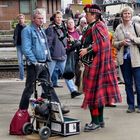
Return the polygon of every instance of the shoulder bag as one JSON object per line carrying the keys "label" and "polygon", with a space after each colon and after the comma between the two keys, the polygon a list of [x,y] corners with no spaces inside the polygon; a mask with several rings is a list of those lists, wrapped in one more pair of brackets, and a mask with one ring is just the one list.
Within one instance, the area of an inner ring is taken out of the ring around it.
{"label": "shoulder bag", "polygon": [[[135,23],[133,24],[135,33],[137,37],[139,37],[137,32]],[[140,53],[140,44],[137,44],[137,46],[139,50]]]}

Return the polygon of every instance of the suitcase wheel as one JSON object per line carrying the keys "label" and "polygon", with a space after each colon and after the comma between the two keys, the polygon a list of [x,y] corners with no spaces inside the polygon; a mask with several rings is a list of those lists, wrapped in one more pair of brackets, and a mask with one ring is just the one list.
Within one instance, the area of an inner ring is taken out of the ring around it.
{"label": "suitcase wheel", "polygon": [[45,126],[41,127],[39,131],[40,139],[43,140],[47,140],[51,134],[51,131],[49,127]]}
{"label": "suitcase wheel", "polygon": [[23,134],[28,135],[33,133],[34,129],[32,123],[28,122],[24,124],[23,127]]}

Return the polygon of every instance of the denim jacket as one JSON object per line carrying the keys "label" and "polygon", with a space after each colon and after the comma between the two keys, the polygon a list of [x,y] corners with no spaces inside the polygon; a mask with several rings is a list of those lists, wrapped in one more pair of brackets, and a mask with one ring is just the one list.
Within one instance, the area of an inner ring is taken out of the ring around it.
{"label": "denim jacket", "polygon": [[45,45],[46,45],[44,48],[44,43],[43,43],[39,34],[38,28],[33,24],[32,24],[29,26],[25,27],[22,31],[21,35],[22,41],[22,50],[27,60],[27,64],[33,64],[37,62],[46,62],[46,57],[45,50],[46,48],[50,55],[48,44],[47,39],[47,38],[45,34],[43,29],[41,29],[42,33],[45,38]]}

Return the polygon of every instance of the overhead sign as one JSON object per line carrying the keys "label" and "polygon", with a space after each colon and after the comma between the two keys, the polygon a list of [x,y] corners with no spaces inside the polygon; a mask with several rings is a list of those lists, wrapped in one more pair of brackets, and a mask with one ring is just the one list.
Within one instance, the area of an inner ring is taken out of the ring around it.
{"label": "overhead sign", "polygon": [[92,1],[94,0],[82,0],[82,3],[83,5],[88,4],[92,4]]}

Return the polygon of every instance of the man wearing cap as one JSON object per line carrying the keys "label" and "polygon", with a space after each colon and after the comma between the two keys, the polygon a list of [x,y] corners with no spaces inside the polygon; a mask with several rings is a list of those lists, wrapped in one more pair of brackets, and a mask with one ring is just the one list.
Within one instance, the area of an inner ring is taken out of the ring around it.
{"label": "man wearing cap", "polygon": [[114,62],[111,56],[111,50],[109,36],[107,28],[101,17],[101,10],[99,6],[95,4],[91,4],[93,5],[87,5],[83,8],[86,14],[86,18],[88,23],[88,26],[84,33],[83,37],[82,38],[82,47],[79,54],[81,59],[85,66],[85,68],[83,78],[83,91],[85,96],[83,101],[82,108],[89,108],[91,116],[91,122],[86,124],[84,130],[85,132],[90,131],[92,131],[104,126],[103,110],[105,105],[108,104],[112,103],[112,98],[114,101],[114,103],[121,102],[121,98],[120,91],[118,86],[117,79]]}

